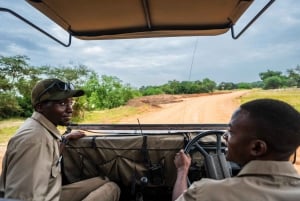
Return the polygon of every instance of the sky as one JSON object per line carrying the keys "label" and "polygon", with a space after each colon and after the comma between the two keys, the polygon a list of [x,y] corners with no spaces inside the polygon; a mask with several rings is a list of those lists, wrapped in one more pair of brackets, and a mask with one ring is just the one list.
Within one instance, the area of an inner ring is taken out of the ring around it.
{"label": "sky", "polygon": [[[184,81],[193,81],[208,78],[218,83],[223,82],[252,82],[260,80],[259,73],[269,70],[278,71],[284,73],[300,64],[300,0],[278,0],[241,36],[236,40],[232,39],[230,31],[222,35],[214,36],[173,37],[138,39],[125,39],[89,41],[72,38],[72,43],[70,47],[64,47],[39,32],[7,12],[0,12],[0,56],[8,56],[25,55],[29,57],[29,64],[35,66],[47,65],[56,67],[63,66],[69,66],[84,65],[102,75],[117,76],[122,82],[138,88],[144,86],[164,84],[171,80]],[[38,11],[22,0],[0,0],[0,7],[11,9],[42,28],[48,31],[67,44],[68,34]],[[236,33],[243,27],[268,0],[256,0],[236,24],[235,29]]]}

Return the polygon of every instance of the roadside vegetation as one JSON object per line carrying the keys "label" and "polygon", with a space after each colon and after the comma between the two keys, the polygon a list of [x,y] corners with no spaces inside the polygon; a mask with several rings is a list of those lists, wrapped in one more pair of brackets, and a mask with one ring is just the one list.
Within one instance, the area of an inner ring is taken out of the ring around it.
{"label": "roadside vegetation", "polygon": [[167,94],[177,95],[178,94],[188,94],[211,93],[217,90],[221,91],[239,89],[251,89],[255,88],[270,89],[278,89],[294,87],[300,87],[300,65],[292,69],[288,69],[286,73],[270,70],[258,74],[261,80],[249,83],[243,82],[239,83],[225,82],[218,83],[205,77],[203,80],[189,81],[179,81],[175,80],[169,81],[162,85],[156,86],[143,86],[138,89],[133,87],[114,76],[104,75],[99,75],[94,71],[86,66],[82,65],[72,66],[33,66],[29,64],[30,59],[26,56],[19,55],[11,57],[5,57],[0,55],[0,120],[11,118],[24,118],[30,116],[32,112],[32,108],[30,98],[30,93],[33,86],[40,80],[46,78],[56,78],[73,83],[76,88],[81,88],[85,90],[86,94],[77,100],[74,109],[74,115],[78,120],[82,119],[87,111],[95,111],[115,108],[126,105],[129,100],[137,97],[150,95]]}
{"label": "roadside vegetation", "polygon": [[[84,119],[77,121],[76,120],[73,122],[84,123],[96,123],[100,124],[111,123],[118,123],[121,119],[146,112],[150,110],[150,106],[146,104],[138,107],[130,106],[123,106],[111,109],[98,110],[90,111],[85,112]],[[254,99],[261,98],[271,98],[285,101],[296,107],[299,112],[300,110],[300,88],[288,88],[290,89],[270,90],[254,89],[252,90],[244,96],[240,97],[240,102],[243,103]],[[26,118],[19,118],[17,119],[8,119],[0,121],[0,144],[5,144],[8,140],[15,132],[25,119]]]}
{"label": "roadside vegetation", "polygon": [[24,119],[30,116],[33,110],[31,105],[30,94],[32,87],[41,79],[54,77],[74,84],[76,88],[81,88],[85,90],[86,94],[76,100],[74,107],[74,122],[85,123],[116,123],[128,116],[141,113],[147,111],[147,106],[139,107],[126,106],[127,102],[135,98],[143,96],[165,94],[188,94],[211,93],[218,91],[227,91],[239,89],[252,89],[252,92],[241,98],[241,102],[264,97],[280,99],[290,103],[300,111],[300,67],[299,65],[294,68],[288,69],[286,73],[270,70],[258,74],[261,80],[249,83],[244,82],[238,83],[226,82],[222,82],[218,84],[206,77],[202,80],[190,81],[179,81],[175,80],[169,81],[162,85],[156,86],[143,86],[138,89],[124,83],[118,78],[114,76],[103,75],[99,75],[94,71],[84,65],[70,66],[33,66],[29,64],[30,59],[26,56],[19,55],[11,57],[5,57],[0,55],[0,143],[4,143],[17,129]]}
{"label": "roadside vegetation", "polygon": [[300,112],[300,88],[288,88],[284,89],[266,90],[252,90],[251,93],[249,93],[246,95],[240,98],[241,103],[247,102],[255,99],[262,98],[269,98],[281,100],[286,102],[290,104],[294,107]]}
{"label": "roadside vegetation", "polygon": [[144,105],[140,107],[126,106],[122,106],[117,108],[101,110],[99,111],[93,111],[87,112],[83,120],[79,121],[79,123],[92,123],[105,124],[107,123],[112,124],[120,122],[120,120],[124,119],[124,118],[139,114],[146,112],[150,110],[150,106]]}

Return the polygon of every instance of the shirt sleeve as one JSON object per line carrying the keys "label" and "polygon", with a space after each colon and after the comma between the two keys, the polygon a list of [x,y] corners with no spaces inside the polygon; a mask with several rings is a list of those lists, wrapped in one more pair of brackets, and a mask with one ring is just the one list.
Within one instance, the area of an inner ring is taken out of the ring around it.
{"label": "shirt sleeve", "polygon": [[[207,191],[206,184],[210,182],[212,180],[203,179],[193,182],[191,186],[180,196],[178,197],[176,201],[206,201],[210,200],[208,195],[206,194],[212,193]],[[213,192],[213,189],[212,190]]]}
{"label": "shirt sleeve", "polygon": [[198,200],[196,198],[196,192],[197,194],[196,190],[192,184],[183,194],[176,199],[176,201],[194,201]]}
{"label": "shirt sleeve", "polygon": [[15,198],[27,200],[44,200],[45,196],[46,196],[49,184],[49,180],[55,170],[52,170],[60,167],[55,167],[55,164],[53,164],[54,155],[53,144],[48,141],[44,139],[36,139],[19,143],[14,146],[14,143],[8,147],[7,170],[6,174],[5,197],[10,198]]}

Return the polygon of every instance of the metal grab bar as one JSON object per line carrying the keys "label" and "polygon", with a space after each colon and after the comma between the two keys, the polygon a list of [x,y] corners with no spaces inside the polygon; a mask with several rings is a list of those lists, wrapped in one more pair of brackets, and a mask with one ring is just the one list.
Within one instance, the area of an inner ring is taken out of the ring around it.
{"label": "metal grab bar", "polygon": [[68,43],[65,43],[56,38],[45,31],[31,22],[15,12],[7,8],[0,7],[0,12],[7,12],[11,14],[21,20],[27,24],[31,26],[42,33],[47,36],[53,40],[66,47],[69,47],[71,44],[71,40],[72,36],[69,32],[69,38]]}
{"label": "metal grab bar", "polygon": [[252,25],[265,11],[266,10],[276,1],[274,0],[270,0],[256,15],[252,18],[240,32],[236,35],[235,36],[234,29],[234,24],[231,25],[231,34],[233,39],[237,39]]}

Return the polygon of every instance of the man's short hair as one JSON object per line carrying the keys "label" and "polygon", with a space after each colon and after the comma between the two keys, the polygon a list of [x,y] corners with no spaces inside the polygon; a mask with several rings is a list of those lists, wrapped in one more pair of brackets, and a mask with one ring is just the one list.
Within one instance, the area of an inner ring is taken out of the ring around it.
{"label": "man's short hair", "polygon": [[258,99],[242,104],[240,108],[249,112],[250,117],[254,124],[255,134],[266,142],[270,148],[277,152],[292,153],[295,151],[300,144],[300,113],[293,107],[287,103],[279,100],[269,99]]}

